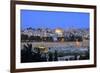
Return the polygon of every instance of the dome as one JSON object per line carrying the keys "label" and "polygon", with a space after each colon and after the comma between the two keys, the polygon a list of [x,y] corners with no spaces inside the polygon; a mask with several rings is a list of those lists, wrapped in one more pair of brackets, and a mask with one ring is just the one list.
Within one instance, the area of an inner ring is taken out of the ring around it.
{"label": "dome", "polygon": [[63,32],[63,30],[59,28],[57,28],[56,30],[55,28],[55,33],[60,34],[64,33]]}

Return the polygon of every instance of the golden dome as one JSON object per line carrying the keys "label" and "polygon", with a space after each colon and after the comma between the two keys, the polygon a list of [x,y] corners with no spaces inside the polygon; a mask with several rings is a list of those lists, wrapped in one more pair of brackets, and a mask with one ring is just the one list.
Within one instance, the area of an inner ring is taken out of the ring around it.
{"label": "golden dome", "polygon": [[59,28],[57,28],[56,30],[55,28],[55,33],[59,33],[57,34],[62,33],[63,33],[63,30]]}

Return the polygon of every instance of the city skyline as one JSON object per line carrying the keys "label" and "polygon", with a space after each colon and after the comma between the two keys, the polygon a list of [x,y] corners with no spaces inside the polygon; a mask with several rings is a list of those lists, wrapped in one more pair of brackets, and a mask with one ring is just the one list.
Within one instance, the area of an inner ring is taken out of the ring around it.
{"label": "city skyline", "polygon": [[70,28],[89,28],[89,13],[85,13],[75,12],[63,12],[57,11],[59,12],[53,11],[47,11],[33,10],[21,10],[21,28],[24,29],[31,27],[34,28],[48,28],[52,29],[59,28],[65,29]]}

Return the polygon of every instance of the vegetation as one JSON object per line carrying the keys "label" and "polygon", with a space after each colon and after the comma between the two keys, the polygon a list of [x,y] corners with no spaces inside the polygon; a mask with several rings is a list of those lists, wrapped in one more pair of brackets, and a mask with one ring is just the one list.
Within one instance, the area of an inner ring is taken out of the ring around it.
{"label": "vegetation", "polygon": [[[89,59],[89,50],[84,52],[78,52],[64,51],[59,51],[59,52],[56,50],[52,52],[53,51],[49,51],[46,53],[40,50],[40,48],[36,47],[38,48],[34,47],[36,48],[32,48],[32,44],[27,44],[29,43],[23,45],[23,49],[21,51],[21,63],[32,62],[41,62],[54,61],[59,61],[58,57],[59,58],[62,57],[63,58],[64,56],[64,60],[67,60],[65,61],[70,60],[82,60]],[[67,56],[71,56],[73,56],[68,59]],[[51,49],[53,48],[48,48]]]}
{"label": "vegetation", "polygon": [[[34,36],[30,36],[30,37],[27,35],[22,34],[21,37],[21,41],[24,42],[28,41],[35,42],[42,42],[40,41],[49,42],[54,42],[53,37],[46,37]],[[80,36],[70,35],[69,37],[65,36],[67,37],[57,37],[57,41],[55,42],[61,42],[63,38],[64,43],[65,42],[68,41],[66,42],[70,41],[68,42],[79,40],[77,41],[82,41],[82,39],[83,41],[82,36]]]}
{"label": "vegetation", "polygon": [[40,50],[38,48],[37,52],[32,51],[32,44],[26,44],[28,45],[24,45],[24,47],[21,51],[21,61],[22,63],[27,62],[40,62],[41,61],[41,57]]}
{"label": "vegetation", "polygon": [[55,50],[54,55],[54,61],[58,61],[58,55],[57,50]]}

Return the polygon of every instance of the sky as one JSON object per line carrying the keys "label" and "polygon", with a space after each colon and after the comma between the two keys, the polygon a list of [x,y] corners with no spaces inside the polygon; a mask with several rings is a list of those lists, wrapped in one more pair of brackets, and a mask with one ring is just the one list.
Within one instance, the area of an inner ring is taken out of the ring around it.
{"label": "sky", "polygon": [[47,11],[33,10],[21,10],[21,29],[25,29],[30,27],[35,28],[48,28],[52,29],[59,28],[65,29],[70,28],[89,28],[89,23],[90,17],[89,13],[77,12],[64,12],[60,11],[62,12],[58,11]]}

